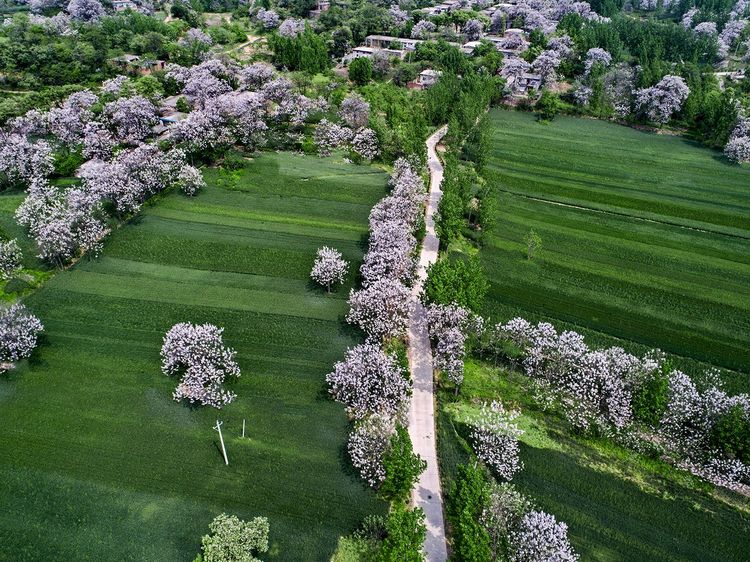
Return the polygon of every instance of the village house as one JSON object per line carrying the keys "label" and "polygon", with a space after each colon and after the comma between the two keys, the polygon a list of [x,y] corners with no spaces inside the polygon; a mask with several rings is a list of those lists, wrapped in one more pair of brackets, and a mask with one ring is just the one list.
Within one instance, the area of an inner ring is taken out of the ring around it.
{"label": "village house", "polygon": [[110,62],[119,69],[125,72],[131,73],[135,73],[143,75],[148,75],[154,72],[164,70],[166,64],[164,60],[144,59],[137,55],[131,54],[126,54],[110,59]]}
{"label": "village house", "polygon": [[443,73],[440,71],[429,69],[425,69],[421,71],[416,80],[408,83],[407,87],[411,89],[423,90],[432,87],[438,80]]}
{"label": "village house", "polygon": [[506,88],[510,91],[512,96],[516,97],[531,96],[535,96],[537,95],[542,84],[542,79],[541,75],[529,73],[524,73],[519,76],[520,77],[510,76],[506,78]]}

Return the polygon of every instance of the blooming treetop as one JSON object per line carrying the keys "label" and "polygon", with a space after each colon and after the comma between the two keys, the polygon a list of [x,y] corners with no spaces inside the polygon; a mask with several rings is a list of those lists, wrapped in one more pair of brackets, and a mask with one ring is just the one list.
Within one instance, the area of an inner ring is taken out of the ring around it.
{"label": "blooming treetop", "polygon": [[[4,363],[15,362],[30,356],[37,343],[38,334],[43,330],[43,326],[39,319],[29,312],[23,304],[15,304],[0,311],[0,360]],[[8,368],[3,364],[2,369]]]}
{"label": "blooming treetop", "polygon": [[395,358],[383,352],[379,346],[370,343],[357,346],[348,350],[345,359],[336,363],[333,371],[326,376],[330,393],[334,399],[344,404],[349,415],[355,419],[362,419],[371,414],[378,414],[390,417],[396,416],[402,409],[408,396],[410,386]]}
{"label": "blooming treetop", "polygon": [[223,329],[210,324],[199,325],[188,323],[180,323],[173,326],[165,336],[161,352],[163,373],[168,376],[180,375],[182,379],[172,395],[177,402],[186,398],[190,402],[219,408],[234,401],[236,394],[226,390],[222,386],[226,377],[240,377],[240,369],[235,360],[236,351],[224,345],[222,335]]}
{"label": "blooming treetop", "polygon": [[332,285],[336,283],[343,284],[348,268],[348,262],[343,259],[342,255],[338,250],[324,246],[318,249],[316,258],[311,273],[311,278],[320,285],[325,286],[329,293]]}

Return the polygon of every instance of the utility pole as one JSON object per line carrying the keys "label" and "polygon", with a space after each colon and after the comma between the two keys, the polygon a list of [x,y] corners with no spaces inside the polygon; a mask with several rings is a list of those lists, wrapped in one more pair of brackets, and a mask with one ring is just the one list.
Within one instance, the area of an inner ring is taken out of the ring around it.
{"label": "utility pole", "polygon": [[245,438],[245,423],[246,421],[243,417],[242,434],[242,438]]}
{"label": "utility pole", "polygon": [[224,423],[217,420],[216,424],[217,425],[213,428],[218,431],[220,438],[221,446],[226,466],[227,465],[229,464],[226,450],[222,435],[221,426]]}

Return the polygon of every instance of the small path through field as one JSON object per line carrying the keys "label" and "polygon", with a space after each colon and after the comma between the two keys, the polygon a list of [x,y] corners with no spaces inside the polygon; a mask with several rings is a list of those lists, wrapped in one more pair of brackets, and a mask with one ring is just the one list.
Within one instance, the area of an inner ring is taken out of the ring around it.
{"label": "small path through field", "polygon": [[425,311],[419,299],[426,278],[428,266],[436,261],[438,256],[439,242],[435,232],[434,214],[437,210],[442,193],[440,188],[443,177],[443,168],[435,149],[447,130],[447,126],[443,126],[427,139],[427,145],[430,176],[429,198],[425,216],[426,230],[418,266],[418,276],[412,291],[412,298],[415,302],[415,309],[409,323],[409,355],[413,385],[413,392],[409,414],[409,431],[416,453],[428,463],[412,493],[413,503],[425,511],[427,532],[424,548],[427,562],[446,562],[447,551],[443,513],[443,504],[437,458],[433,369],[430,342],[425,323]]}

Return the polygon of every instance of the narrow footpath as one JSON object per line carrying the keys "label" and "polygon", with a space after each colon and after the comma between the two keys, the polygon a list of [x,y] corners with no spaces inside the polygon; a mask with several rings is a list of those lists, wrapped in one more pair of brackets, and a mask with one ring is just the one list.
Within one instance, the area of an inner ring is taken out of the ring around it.
{"label": "narrow footpath", "polygon": [[447,124],[429,137],[426,143],[430,176],[429,197],[425,217],[426,230],[418,266],[418,276],[412,291],[412,298],[416,305],[409,323],[409,356],[413,386],[409,415],[409,433],[416,453],[426,461],[427,465],[412,493],[414,504],[425,511],[427,532],[424,548],[427,562],[446,562],[447,551],[443,513],[443,503],[437,458],[435,414],[435,404],[431,347],[425,323],[425,311],[419,299],[427,274],[427,269],[438,257],[439,241],[436,235],[434,217],[442,193],[440,189],[443,177],[443,168],[436,152],[436,146],[447,131]]}

